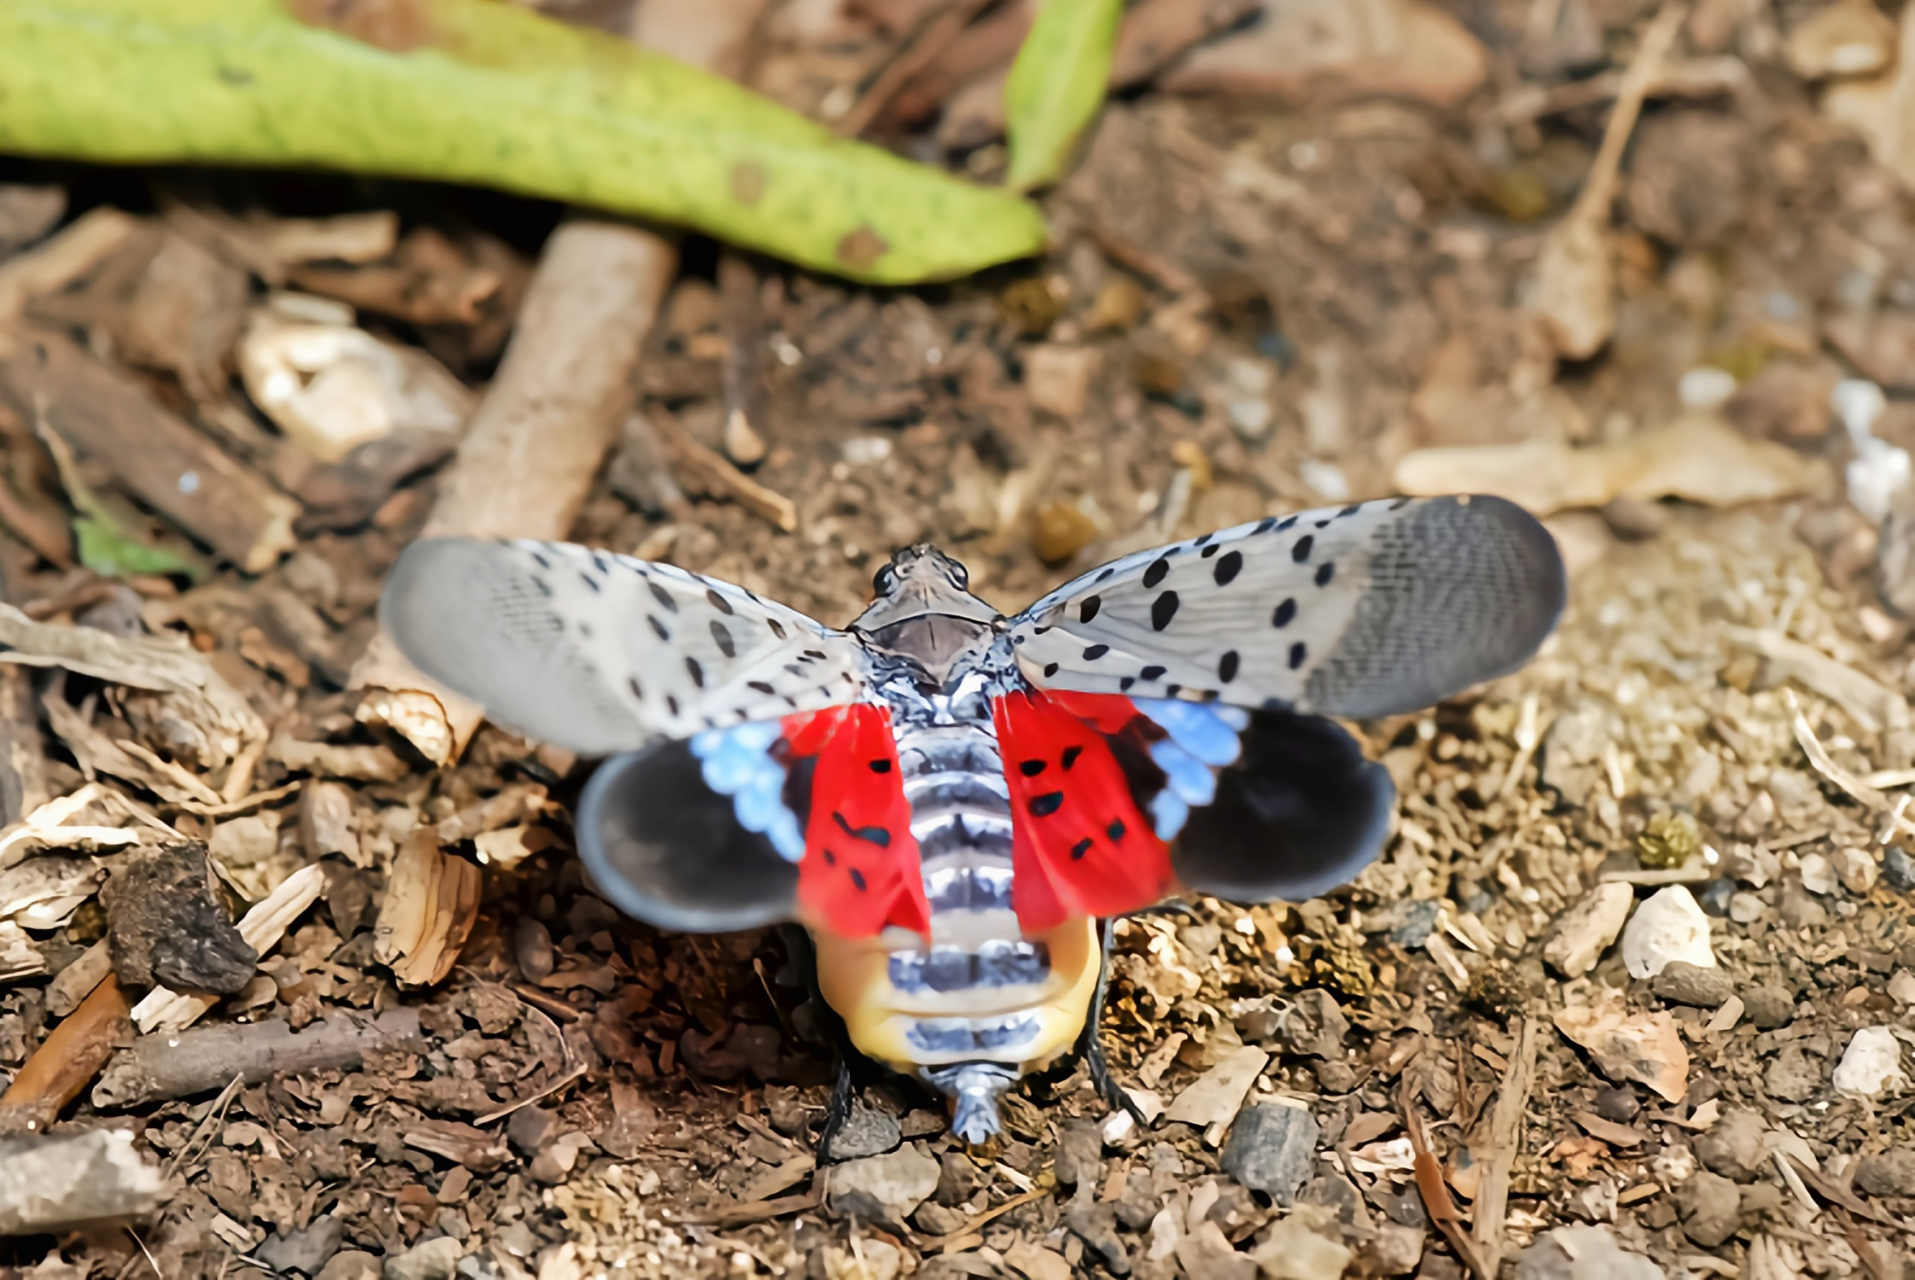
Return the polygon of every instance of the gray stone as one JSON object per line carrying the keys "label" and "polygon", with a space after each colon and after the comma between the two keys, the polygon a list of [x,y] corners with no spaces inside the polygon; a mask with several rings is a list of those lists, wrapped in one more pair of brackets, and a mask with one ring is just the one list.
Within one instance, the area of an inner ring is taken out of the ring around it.
{"label": "gray stone", "polygon": [[1066,1225],[1103,1264],[1112,1275],[1122,1277],[1131,1274],[1132,1266],[1127,1247],[1116,1230],[1117,1214],[1113,1205],[1100,1203],[1074,1205],[1066,1214]]}
{"label": "gray stone", "polygon": [[1704,1167],[1716,1174],[1744,1183],[1753,1181],[1762,1171],[1765,1162],[1763,1146],[1767,1125],[1758,1113],[1745,1108],[1732,1108],[1722,1115],[1716,1124],[1693,1140],[1693,1147],[1696,1157]]}
{"label": "gray stone", "polygon": [[1594,1097],[1593,1103],[1596,1113],[1606,1119],[1623,1124],[1632,1123],[1641,1110],[1641,1101],[1632,1087],[1624,1086],[1602,1088]]}
{"label": "gray stone", "polygon": [[1362,1274],[1380,1276],[1399,1276],[1413,1274],[1421,1262],[1428,1234],[1424,1229],[1383,1222],[1376,1227],[1372,1236],[1361,1244],[1359,1252],[1363,1267]]}
{"label": "gray stone", "polygon": [[933,1196],[942,1205],[953,1206],[966,1202],[983,1186],[986,1179],[975,1163],[958,1151],[947,1151],[941,1158],[939,1180]]}
{"label": "gray stone", "polygon": [[1882,867],[1883,877],[1891,887],[1904,892],[1915,890],[1915,861],[1898,846],[1892,845],[1885,850]]}
{"label": "gray stone", "polygon": [[1332,995],[1321,989],[1308,989],[1295,993],[1290,1010],[1279,1024],[1278,1040],[1292,1054],[1329,1059],[1342,1059],[1344,1039],[1348,1031],[1348,1021]]}
{"label": "gray stone", "polygon": [[279,1273],[294,1272],[315,1278],[338,1251],[344,1239],[345,1224],[340,1217],[329,1215],[312,1221],[305,1229],[284,1234],[274,1233],[256,1249],[255,1254]]}
{"label": "gray stone", "polygon": [[1608,1226],[1575,1226],[1558,1227],[1540,1238],[1518,1257],[1515,1268],[1516,1280],[1665,1280],[1665,1273],[1649,1258],[1624,1250]]}
{"label": "gray stone", "polygon": [[1401,921],[1390,931],[1389,941],[1408,950],[1421,947],[1434,932],[1439,913],[1439,904],[1432,900],[1422,900],[1409,903],[1403,908]]}
{"label": "gray stone", "polygon": [[837,1132],[831,1136],[828,1153],[832,1161],[845,1161],[881,1155],[897,1149],[903,1139],[898,1120],[882,1110],[854,1103]]}
{"label": "gray stone", "polygon": [[1826,1084],[1826,1073],[1820,1061],[1807,1054],[1800,1045],[1790,1044],[1781,1049],[1764,1073],[1764,1084],[1770,1094],[1785,1101],[1804,1102],[1820,1093]]}
{"label": "gray stone", "polygon": [[1904,1197],[1915,1196],[1915,1147],[1899,1146],[1879,1154],[1866,1157],[1859,1161],[1855,1173],[1855,1184],[1873,1197]]}
{"label": "gray stone", "polygon": [[1761,1030],[1772,1030],[1788,1025],[1794,1018],[1795,1003],[1791,994],[1779,987],[1767,985],[1745,988],[1741,994],[1745,1007],[1745,1012],[1754,1026]]}
{"label": "gray stone", "polygon": [[830,1209],[844,1217],[857,1217],[876,1222],[900,1223],[937,1189],[941,1176],[940,1162],[916,1144],[888,1153],[831,1166],[827,1196]]}
{"label": "gray stone", "polygon": [[384,1280],[452,1280],[463,1251],[461,1243],[449,1237],[440,1236],[386,1259],[383,1268]]}
{"label": "gray stone", "polygon": [[1736,892],[1735,882],[1727,878],[1720,878],[1706,883],[1698,888],[1695,897],[1705,913],[1715,918],[1725,918],[1729,915],[1730,903]]}
{"label": "gray stone", "polygon": [[1741,1225],[1741,1192],[1733,1181],[1706,1170],[1699,1170],[1676,1190],[1675,1200],[1682,1230],[1696,1244],[1706,1249],[1716,1249],[1734,1235]]}
{"label": "gray stone", "polygon": [[1074,1187],[1087,1182],[1094,1191],[1097,1186],[1103,1163],[1102,1153],[1103,1145],[1099,1123],[1087,1120],[1073,1120],[1062,1127],[1055,1165],[1056,1178],[1062,1185]]}
{"label": "gray stone", "polygon": [[334,1255],[323,1267],[316,1280],[374,1280],[381,1275],[381,1259],[370,1253],[358,1250],[342,1250]]}
{"label": "gray stone", "polygon": [[1310,1112],[1302,1108],[1268,1102],[1243,1109],[1233,1123],[1220,1163],[1224,1171],[1245,1187],[1270,1194],[1279,1205],[1289,1207],[1299,1187],[1314,1169],[1320,1127]]}
{"label": "gray stone", "polygon": [[1734,980],[1720,968],[1705,968],[1681,961],[1671,961],[1652,981],[1651,988],[1655,995],[1667,1001],[1699,1008],[1716,1009],[1734,994]]}

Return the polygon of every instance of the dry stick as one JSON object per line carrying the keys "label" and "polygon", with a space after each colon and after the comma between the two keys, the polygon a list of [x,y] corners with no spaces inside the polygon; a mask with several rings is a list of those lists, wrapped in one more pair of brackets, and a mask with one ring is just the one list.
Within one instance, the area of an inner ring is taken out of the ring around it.
{"label": "dry stick", "polygon": [[699,443],[671,418],[662,415],[651,422],[651,426],[680,468],[691,479],[693,487],[715,496],[726,497],[767,520],[784,532],[794,532],[798,525],[798,511],[792,500],[764,486],[738,470],[721,455]]}
{"label": "dry stick", "polygon": [[1615,323],[1613,268],[1607,224],[1616,191],[1621,158],[1647,94],[1689,10],[1684,0],[1667,0],[1645,33],[1641,45],[1624,74],[1604,137],[1574,207],[1547,235],[1539,263],[1539,311],[1559,354],[1572,360],[1590,357],[1610,338]]}
{"label": "dry stick", "polygon": [[1534,1019],[1521,1020],[1517,1047],[1502,1082],[1491,1121],[1492,1156],[1473,1210],[1473,1235],[1489,1275],[1496,1275],[1503,1252],[1507,1203],[1514,1160],[1520,1149],[1525,1107],[1533,1084],[1534,1070],[1540,1039]]}
{"label": "dry stick", "polygon": [[[501,367],[444,479],[422,537],[564,539],[570,530],[630,405],[632,377],[645,337],[677,268],[677,250],[661,236],[630,226],[573,219],[557,229],[548,240]],[[366,692],[357,714],[362,721],[391,726],[437,765],[455,761],[484,716],[479,706],[436,686],[412,668],[382,631],[353,670],[349,685]]]}
{"label": "dry stick", "polygon": [[97,1108],[124,1108],[205,1093],[235,1079],[249,1084],[276,1076],[317,1070],[357,1068],[368,1053],[403,1049],[423,1052],[425,1045],[416,1008],[398,1008],[372,1018],[342,1014],[322,1019],[297,1032],[279,1018],[248,1024],[220,1024],[177,1034],[144,1036],[114,1058],[102,1074],[90,1097]]}
{"label": "dry stick", "polygon": [[0,267],[0,326],[17,317],[30,299],[60,290],[88,273],[124,244],[141,228],[138,220],[118,210],[102,207],[89,212],[43,245],[13,257]]}
{"label": "dry stick", "polygon": [[1462,1226],[1461,1215],[1446,1186],[1441,1164],[1428,1147],[1427,1138],[1408,1086],[1405,1082],[1399,1089],[1399,1106],[1414,1153],[1414,1179],[1428,1217],[1436,1225],[1464,1265],[1477,1280],[1493,1280],[1494,1273],[1486,1267]]}
{"label": "dry stick", "polygon": [[863,133],[896,95],[910,80],[931,63],[991,0],[954,0],[922,28],[921,34],[905,46],[883,69],[861,97],[836,125],[837,132],[844,137],[856,137]]}
{"label": "dry stick", "polygon": [[116,979],[110,975],[96,987],[76,1011],[53,1030],[29,1058],[4,1095],[0,1095],[0,1135],[44,1131],[99,1072],[128,1031],[129,1005]]}
{"label": "dry stick", "polygon": [[756,466],[768,452],[762,432],[764,400],[762,374],[764,343],[759,273],[745,255],[730,249],[721,252],[717,272],[722,300],[722,327],[726,342],[723,376],[724,407],[723,446],[731,461],[741,466]]}

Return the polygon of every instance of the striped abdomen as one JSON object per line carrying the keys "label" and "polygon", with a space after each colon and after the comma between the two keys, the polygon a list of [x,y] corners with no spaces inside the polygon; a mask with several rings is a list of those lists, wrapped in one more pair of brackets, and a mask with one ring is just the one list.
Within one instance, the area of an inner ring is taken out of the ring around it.
{"label": "striped abdomen", "polygon": [[984,1060],[1032,1070],[1072,1047],[1082,1029],[1099,967],[1092,922],[1079,919],[1029,939],[1020,932],[1012,904],[1012,824],[1001,760],[989,723],[907,729],[899,734],[899,764],[919,851],[931,925],[930,941],[897,929],[871,939],[818,938],[820,984],[826,998],[845,1020],[852,1041],[866,1055],[904,1069]]}

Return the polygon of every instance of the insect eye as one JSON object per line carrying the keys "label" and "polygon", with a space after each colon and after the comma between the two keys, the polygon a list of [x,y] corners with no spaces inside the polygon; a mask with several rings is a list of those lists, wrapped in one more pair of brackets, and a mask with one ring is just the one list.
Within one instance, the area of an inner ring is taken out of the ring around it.
{"label": "insect eye", "polygon": [[890,565],[879,568],[873,578],[873,589],[875,593],[881,596],[889,594],[893,590],[894,584],[894,576]]}
{"label": "insect eye", "polygon": [[968,590],[969,580],[968,569],[961,564],[952,561],[951,576],[954,583],[959,590]]}

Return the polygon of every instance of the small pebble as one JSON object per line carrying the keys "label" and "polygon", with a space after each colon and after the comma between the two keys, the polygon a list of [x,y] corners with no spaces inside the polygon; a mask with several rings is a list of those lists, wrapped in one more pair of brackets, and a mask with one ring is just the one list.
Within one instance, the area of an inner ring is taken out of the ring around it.
{"label": "small pebble", "polygon": [[1245,1108],[1233,1122],[1220,1164],[1224,1171],[1245,1187],[1270,1194],[1279,1205],[1287,1207],[1315,1165],[1320,1126],[1308,1109],[1270,1102]]}
{"label": "small pebble", "polygon": [[1652,991],[1659,997],[1672,1002],[1698,1008],[1717,1009],[1734,994],[1734,981],[1719,968],[1704,968],[1682,961],[1672,961],[1652,980]]}
{"label": "small pebble", "polygon": [[1776,1097],[1789,1102],[1804,1102],[1814,1097],[1823,1087],[1825,1075],[1819,1060],[1810,1057],[1799,1044],[1788,1044],[1781,1049],[1765,1071],[1763,1079],[1766,1089]]}
{"label": "small pebble", "polygon": [[1836,885],[1833,863],[1825,856],[1819,853],[1810,853],[1800,858],[1800,876],[1804,889],[1819,896],[1828,896],[1834,892]]}
{"label": "small pebble", "polygon": [[1647,1257],[1625,1250],[1609,1227],[1601,1225],[1574,1225],[1554,1228],[1518,1255],[1515,1267],[1516,1280],[1664,1280],[1664,1271]]}
{"label": "small pebble", "polygon": [[852,1160],[881,1155],[897,1149],[903,1138],[898,1120],[880,1109],[854,1104],[838,1131],[832,1136],[829,1146],[829,1155],[835,1161]]}
{"label": "small pebble", "polygon": [[1389,940],[1394,944],[1410,950],[1423,945],[1433,933],[1438,916],[1438,903],[1432,900],[1421,900],[1408,903],[1403,907],[1401,921],[1390,931]]}
{"label": "small pebble", "polygon": [[1728,1110],[1714,1126],[1697,1136],[1693,1142],[1694,1154],[1703,1166],[1717,1174],[1742,1183],[1750,1182],[1760,1175],[1767,1162],[1764,1146],[1768,1125],[1757,1112],[1744,1107],[1735,1107]]}
{"label": "small pebble", "polygon": [[1901,1045],[1890,1027],[1863,1027],[1855,1032],[1833,1074],[1832,1084],[1838,1091],[1874,1097],[1893,1089],[1899,1091],[1908,1088],[1908,1078],[1901,1069]]}
{"label": "small pebble", "polygon": [[1724,370],[1708,366],[1700,366],[1690,370],[1682,376],[1678,383],[1678,397],[1685,408],[1706,410],[1718,408],[1733,396],[1737,388],[1737,381],[1734,375]]}
{"label": "small pebble", "polygon": [[1794,999],[1785,989],[1772,986],[1755,986],[1743,989],[1740,994],[1745,1006],[1745,1014],[1759,1030],[1772,1030],[1788,1025],[1794,1018]]}
{"label": "small pebble", "polygon": [[1741,1193],[1734,1181],[1706,1170],[1699,1170],[1676,1191],[1676,1203],[1683,1232],[1696,1244],[1707,1249],[1714,1249],[1725,1243],[1741,1226]]}
{"label": "small pebble", "polygon": [[1706,882],[1697,892],[1698,903],[1707,915],[1717,918],[1725,918],[1729,915],[1731,902],[1736,893],[1735,882],[1727,877]]}
{"label": "small pebble", "polygon": [[1855,1174],[1855,1184],[1870,1195],[1884,1197],[1904,1197],[1915,1196],[1915,1146],[1896,1146],[1880,1154],[1864,1157],[1857,1163]]}
{"label": "small pebble", "polygon": [[1626,1087],[1608,1087],[1598,1091],[1593,1100],[1593,1106],[1597,1114],[1606,1119],[1623,1124],[1631,1123],[1641,1111],[1641,1103],[1633,1089]]}
{"label": "small pebble", "polygon": [[1768,912],[1768,907],[1758,895],[1748,892],[1737,892],[1731,897],[1728,914],[1730,919],[1736,923],[1744,925],[1752,924],[1762,919]]}
{"label": "small pebble", "polygon": [[1915,859],[1911,859],[1899,846],[1890,845],[1885,851],[1881,869],[1884,878],[1891,887],[1904,892],[1915,890]]}
{"label": "small pebble", "polygon": [[1717,966],[1710,941],[1709,921],[1687,888],[1681,885],[1669,885],[1640,904],[1622,932],[1621,951],[1630,976],[1640,979],[1654,977],[1672,962],[1683,961],[1703,969]]}

